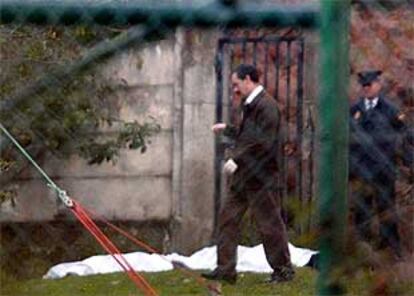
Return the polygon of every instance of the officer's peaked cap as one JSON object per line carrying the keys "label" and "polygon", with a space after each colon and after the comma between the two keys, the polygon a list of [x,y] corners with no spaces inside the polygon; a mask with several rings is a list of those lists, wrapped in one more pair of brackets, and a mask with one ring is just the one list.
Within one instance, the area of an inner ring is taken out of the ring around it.
{"label": "officer's peaked cap", "polygon": [[368,71],[363,71],[358,73],[358,82],[363,86],[368,85],[377,80],[382,73],[382,71],[380,70],[372,70]]}

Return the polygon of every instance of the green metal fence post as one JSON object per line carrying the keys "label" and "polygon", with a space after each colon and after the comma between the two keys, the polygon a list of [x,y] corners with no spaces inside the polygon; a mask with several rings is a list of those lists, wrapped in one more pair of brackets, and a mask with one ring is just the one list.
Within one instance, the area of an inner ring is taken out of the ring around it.
{"label": "green metal fence post", "polygon": [[345,240],[345,231],[347,208],[348,146],[348,91],[349,63],[348,59],[349,47],[350,0],[321,0],[321,29],[320,33],[321,39],[321,66],[320,75],[321,87],[320,100],[318,106],[319,121],[320,161],[318,186],[321,235],[320,242],[320,274],[318,282],[319,295],[328,295],[341,294],[343,290],[336,276],[341,265]]}

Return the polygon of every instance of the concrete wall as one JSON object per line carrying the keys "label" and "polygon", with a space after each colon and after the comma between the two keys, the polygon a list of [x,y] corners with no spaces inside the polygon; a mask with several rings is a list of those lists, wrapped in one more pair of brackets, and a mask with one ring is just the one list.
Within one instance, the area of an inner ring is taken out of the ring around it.
{"label": "concrete wall", "polygon": [[[148,120],[148,116],[153,116],[162,127],[162,131],[152,139],[152,143],[146,154],[142,154],[138,151],[126,150],[121,152],[121,157],[115,165],[111,163],[105,163],[99,166],[88,166],[84,160],[74,157],[68,161],[62,162],[49,155],[41,164],[44,169],[61,187],[87,207],[111,219],[128,220],[166,220],[170,218],[171,214],[172,159],[171,154],[173,147],[172,135],[173,131],[174,67],[174,52],[175,40],[171,39],[147,46],[141,50],[132,49],[123,53],[109,61],[102,69],[111,80],[114,87],[120,90],[115,94],[120,97],[120,115],[122,119],[142,121]],[[33,170],[23,173],[22,180],[17,184],[19,191],[16,208],[9,215],[2,215],[2,219],[7,220],[13,213],[13,220],[47,220],[52,219],[57,210],[54,200],[54,193],[43,186],[38,174]]]}
{"label": "concrete wall", "polygon": [[173,160],[177,162],[174,181],[179,192],[174,192],[175,200],[173,232],[173,245],[185,252],[191,252],[210,241],[213,228],[214,199],[213,195],[214,191],[214,138],[210,128],[215,119],[215,75],[214,62],[218,33],[211,31],[194,31],[182,33],[185,41],[181,53],[182,69],[181,78],[183,83],[181,89],[181,122],[175,127],[178,138],[174,145],[178,150]]}
{"label": "concrete wall", "polygon": [[[213,162],[214,140],[210,127],[214,120],[215,100],[215,82],[214,61],[217,33],[211,32],[188,32],[181,29],[167,39],[156,43],[146,44],[144,48],[133,48],[120,54],[102,66],[102,70],[112,82],[119,100],[119,115],[126,120],[147,121],[151,115],[161,125],[162,131],[154,137],[146,153],[142,154],[138,151],[125,150],[116,164],[108,163],[90,166],[83,160],[75,157],[63,162],[50,156],[37,160],[59,186],[88,208],[111,219],[118,220],[146,221],[151,220],[171,222],[172,247],[189,252],[209,242],[213,224]],[[52,221],[58,212],[57,204],[54,192],[48,188],[36,171],[28,169],[15,184],[19,194],[15,205],[5,203],[0,206],[0,221]]]}

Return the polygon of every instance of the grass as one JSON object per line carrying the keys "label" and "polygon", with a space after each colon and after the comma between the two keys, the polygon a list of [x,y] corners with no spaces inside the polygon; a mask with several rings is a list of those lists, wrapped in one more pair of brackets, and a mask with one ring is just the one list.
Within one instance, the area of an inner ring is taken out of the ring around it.
{"label": "grass", "polygon": [[[143,295],[129,279],[125,274],[119,273],[106,274],[82,277],[72,276],[56,280],[48,280],[36,279],[21,281],[10,279],[0,287],[0,295],[6,296],[124,296]],[[222,295],[251,295],[260,296],[279,295],[288,296],[317,295],[315,285],[318,274],[315,270],[307,268],[298,268],[295,279],[291,282],[279,284],[269,284],[263,283],[269,274],[239,273],[239,278],[236,285],[222,284]],[[209,295],[205,287],[199,285],[194,278],[176,270],[174,271],[142,274],[149,282],[159,295]],[[372,285],[375,281],[372,274],[365,272],[353,277],[351,281],[346,281],[348,295],[372,295]],[[393,295],[414,295],[414,286],[400,286],[398,290],[388,291]]]}
{"label": "grass", "polygon": [[[142,295],[128,278],[125,274],[117,273],[112,274],[98,275],[83,277],[68,277],[56,280],[46,280],[36,279],[24,281],[11,281],[2,287],[0,292],[2,296],[74,296],[123,296]],[[270,275],[264,274],[243,273],[239,274],[239,279],[236,285],[222,284],[222,295],[311,295],[315,294],[314,282],[316,278],[317,273],[307,268],[302,268],[297,270],[297,276],[292,282],[275,285],[265,284],[264,280]],[[171,272],[149,273],[143,274],[144,276],[160,295],[209,295],[205,287],[199,285],[195,279],[179,271],[169,271]]]}
{"label": "grass", "polygon": [[[67,277],[63,279],[53,280],[46,280],[36,279],[24,281],[9,280],[9,282],[1,287],[0,291],[2,296],[41,296],[45,295],[52,296],[122,296],[143,295],[127,277],[125,274],[117,273],[112,274],[98,275],[83,277]],[[299,268],[294,280],[290,282],[281,284],[267,284],[263,281],[269,276],[265,274],[240,273],[237,285],[222,284],[222,295],[255,295],[259,296],[276,295],[292,296],[301,295],[315,295],[316,291],[315,284],[317,276],[317,272],[308,268]],[[178,271],[169,271],[171,272],[151,273],[147,273],[143,275],[156,290],[161,295],[208,295],[207,291],[204,287],[199,285],[195,279],[184,274]],[[350,291],[348,295],[369,295],[369,290],[366,277],[358,280],[349,287]]]}

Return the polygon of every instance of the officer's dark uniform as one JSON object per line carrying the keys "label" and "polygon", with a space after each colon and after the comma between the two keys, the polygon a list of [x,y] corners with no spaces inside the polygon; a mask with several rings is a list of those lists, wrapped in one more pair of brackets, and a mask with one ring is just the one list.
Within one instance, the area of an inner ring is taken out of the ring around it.
{"label": "officer's dark uniform", "polygon": [[[370,228],[375,203],[379,224],[379,248],[391,247],[397,256],[401,257],[400,240],[398,229],[398,219],[396,208],[395,192],[397,145],[399,138],[406,129],[402,115],[397,108],[390,103],[383,95],[379,95],[376,107],[367,110],[364,98],[360,98],[359,102],[352,106],[350,111],[351,121],[350,158],[351,201],[353,216],[357,234],[362,240],[370,240],[372,236]],[[363,85],[376,79],[382,72],[360,72],[359,82]]]}

